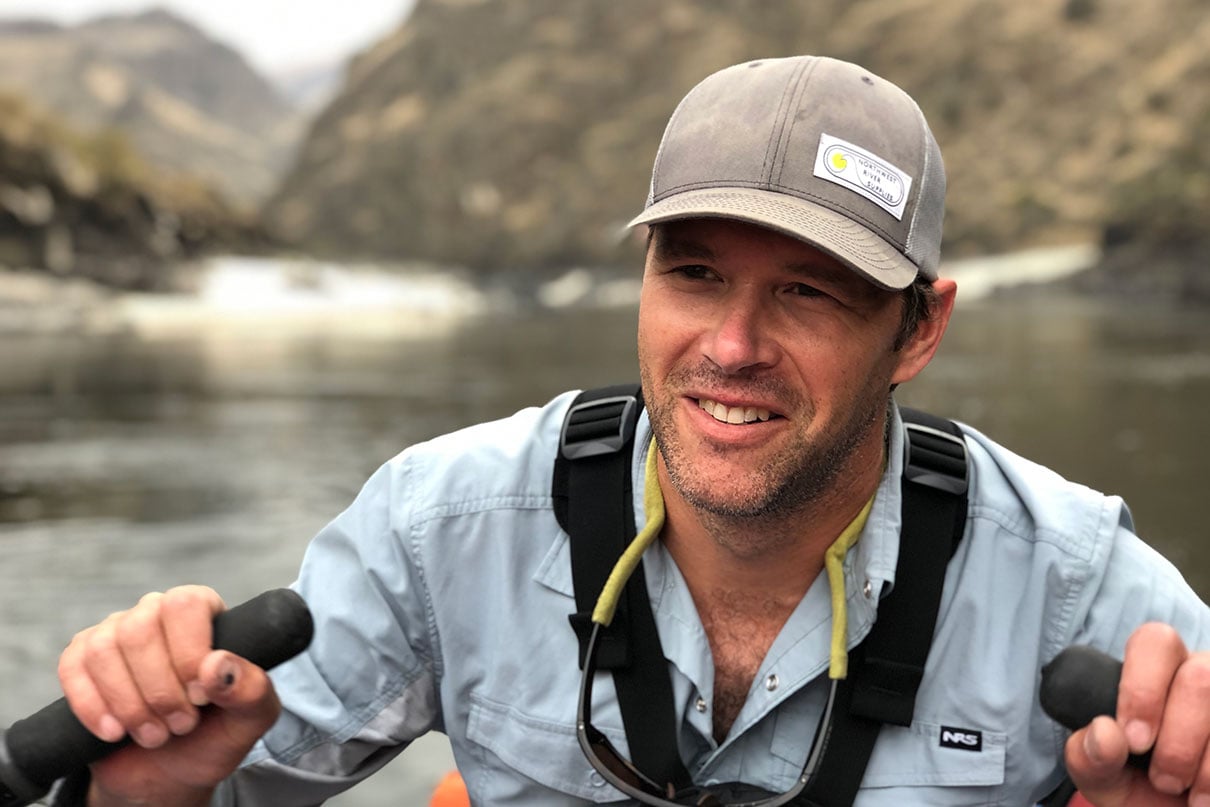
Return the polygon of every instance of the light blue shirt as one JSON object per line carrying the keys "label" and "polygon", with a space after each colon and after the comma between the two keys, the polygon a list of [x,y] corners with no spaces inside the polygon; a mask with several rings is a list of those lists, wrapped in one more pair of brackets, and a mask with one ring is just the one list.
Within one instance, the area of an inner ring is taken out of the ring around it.
{"label": "light blue shirt", "polygon": [[[306,554],[296,586],[316,617],[315,639],[307,653],[273,672],[286,712],[217,796],[217,805],[313,805],[374,772],[416,737],[433,730],[446,733],[474,804],[534,807],[624,801],[586,762],[574,736],[578,687],[577,640],[566,618],[574,609],[568,540],[552,513],[551,473],[569,392],[546,405],[412,446],[373,474],[353,504],[318,535]],[[1065,731],[1040,712],[1037,695],[1040,667],[1070,643],[1088,643],[1120,656],[1129,633],[1146,620],[1173,624],[1192,647],[1209,646],[1210,614],[1173,567],[1136,537],[1123,501],[1068,482],[965,427],[971,459],[971,499],[966,534],[950,564],[935,635],[912,726],[882,729],[856,803],[860,805],[1030,805],[1058,784]],[[697,782],[742,780],[781,793],[800,774],[827,695],[831,610],[827,576],[820,574],[775,640],[725,743],[712,740],[713,667],[707,638],[677,565],[658,542],[643,559],[653,611],[673,684],[681,756]],[[890,428],[889,463],[863,534],[844,562],[850,648],[867,634],[876,616],[877,599],[894,585],[900,518],[902,423],[895,411]],[[601,673],[594,691],[593,721],[623,753],[627,746],[609,674]],[[642,478],[650,425],[642,416],[633,459],[636,529],[643,521]],[[982,735],[979,752],[940,744],[942,726]]]}

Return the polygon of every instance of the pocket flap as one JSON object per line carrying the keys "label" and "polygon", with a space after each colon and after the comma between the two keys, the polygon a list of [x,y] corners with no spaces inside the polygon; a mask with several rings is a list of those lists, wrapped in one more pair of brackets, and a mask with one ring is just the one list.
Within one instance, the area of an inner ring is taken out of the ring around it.
{"label": "pocket flap", "polygon": [[914,722],[909,728],[883,725],[874,748],[862,788],[875,788],[905,786],[934,786],[951,787],[1000,785],[1004,783],[1007,740],[1007,735],[1001,732],[939,725],[934,723]]}
{"label": "pocket flap", "polygon": [[511,769],[549,788],[597,803],[626,800],[626,796],[610,785],[590,765],[579,746],[574,725],[557,723],[526,716],[509,705],[496,702],[477,694],[472,694],[467,734],[469,739],[490,751]]}

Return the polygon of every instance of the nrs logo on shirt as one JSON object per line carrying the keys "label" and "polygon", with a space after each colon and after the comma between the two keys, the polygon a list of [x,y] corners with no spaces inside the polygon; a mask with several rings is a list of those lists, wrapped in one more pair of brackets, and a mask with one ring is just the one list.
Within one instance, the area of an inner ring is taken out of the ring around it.
{"label": "nrs logo on shirt", "polygon": [[940,733],[940,743],[941,747],[978,752],[982,750],[982,735],[980,731],[942,726]]}

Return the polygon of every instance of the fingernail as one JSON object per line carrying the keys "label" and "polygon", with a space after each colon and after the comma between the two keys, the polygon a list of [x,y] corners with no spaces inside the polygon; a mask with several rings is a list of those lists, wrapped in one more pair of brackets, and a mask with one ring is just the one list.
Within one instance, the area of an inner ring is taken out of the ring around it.
{"label": "fingernail", "polygon": [[191,703],[197,707],[203,707],[209,704],[209,699],[203,686],[199,681],[195,680],[188,683],[186,688],[188,697]]}
{"label": "fingernail", "polygon": [[1128,744],[1129,748],[1132,753],[1142,753],[1146,751],[1150,748],[1152,740],[1150,727],[1144,722],[1139,720],[1132,720],[1125,725],[1124,731]]}
{"label": "fingernail", "polygon": [[1178,795],[1184,792],[1186,788],[1184,783],[1180,780],[1172,776],[1165,774],[1156,775],[1152,780],[1152,785],[1161,792],[1173,795]]}
{"label": "fingernail", "polygon": [[110,742],[117,742],[123,738],[126,733],[125,729],[119,721],[113,716],[109,714],[104,714],[99,720],[99,735],[100,739]]}
{"label": "fingernail", "polygon": [[171,732],[175,735],[181,736],[187,734],[192,731],[196,724],[194,715],[183,711],[179,711],[168,715],[165,719]]}
{"label": "fingernail", "polygon": [[1094,732],[1090,726],[1085,732],[1083,743],[1084,751],[1092,761],[1098,763],[1102,761],[1099,747],[1094,737]]}
{"label": "fingernail", "polygon": [[136,740],[140,746],[151,749],[158,748],[168,741],[169,735],[166,729],[159,723],[148,722],[135,729],[133,733]]}

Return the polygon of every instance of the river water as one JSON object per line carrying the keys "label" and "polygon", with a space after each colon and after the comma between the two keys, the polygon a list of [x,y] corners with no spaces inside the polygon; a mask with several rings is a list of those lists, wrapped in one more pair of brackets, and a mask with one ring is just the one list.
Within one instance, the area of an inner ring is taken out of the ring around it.
{"label": "river water", "polygon": [[[27,306],[0,310],[0,727],[56,698],[55,659],[72,634],[149,591],[188,581],[211,584],[233,603],[291,580],[308,538],[349,502],[367,475],[401,448],[440,432],[543,402],[563,389],[635,378],[633,283],[597,284],[580,272],[542,290],[543,305],[504,304],[445,277],[393,278],[336,267],[310,268],[306,274],[228,260],[196,296],[90,298],[40,317]],[[1202,497],[1210,471],[1210,309],[1156,303],[1091,301],[1053,290],[1010,296],[989,294],[986,267],[970,266],[960,276],[960,303],[941,353],[922,377],[900,391],[899,400],[957,417],[1068,476],[1127,498],[1144,537],[1180,566],[1202,596],[1210,595],[1210,542],[1204,540]],[[350,807],[426,803],[424,795],[451,764],[443,740],[435,737],[409,750],[372,781],[331,803]]]}

